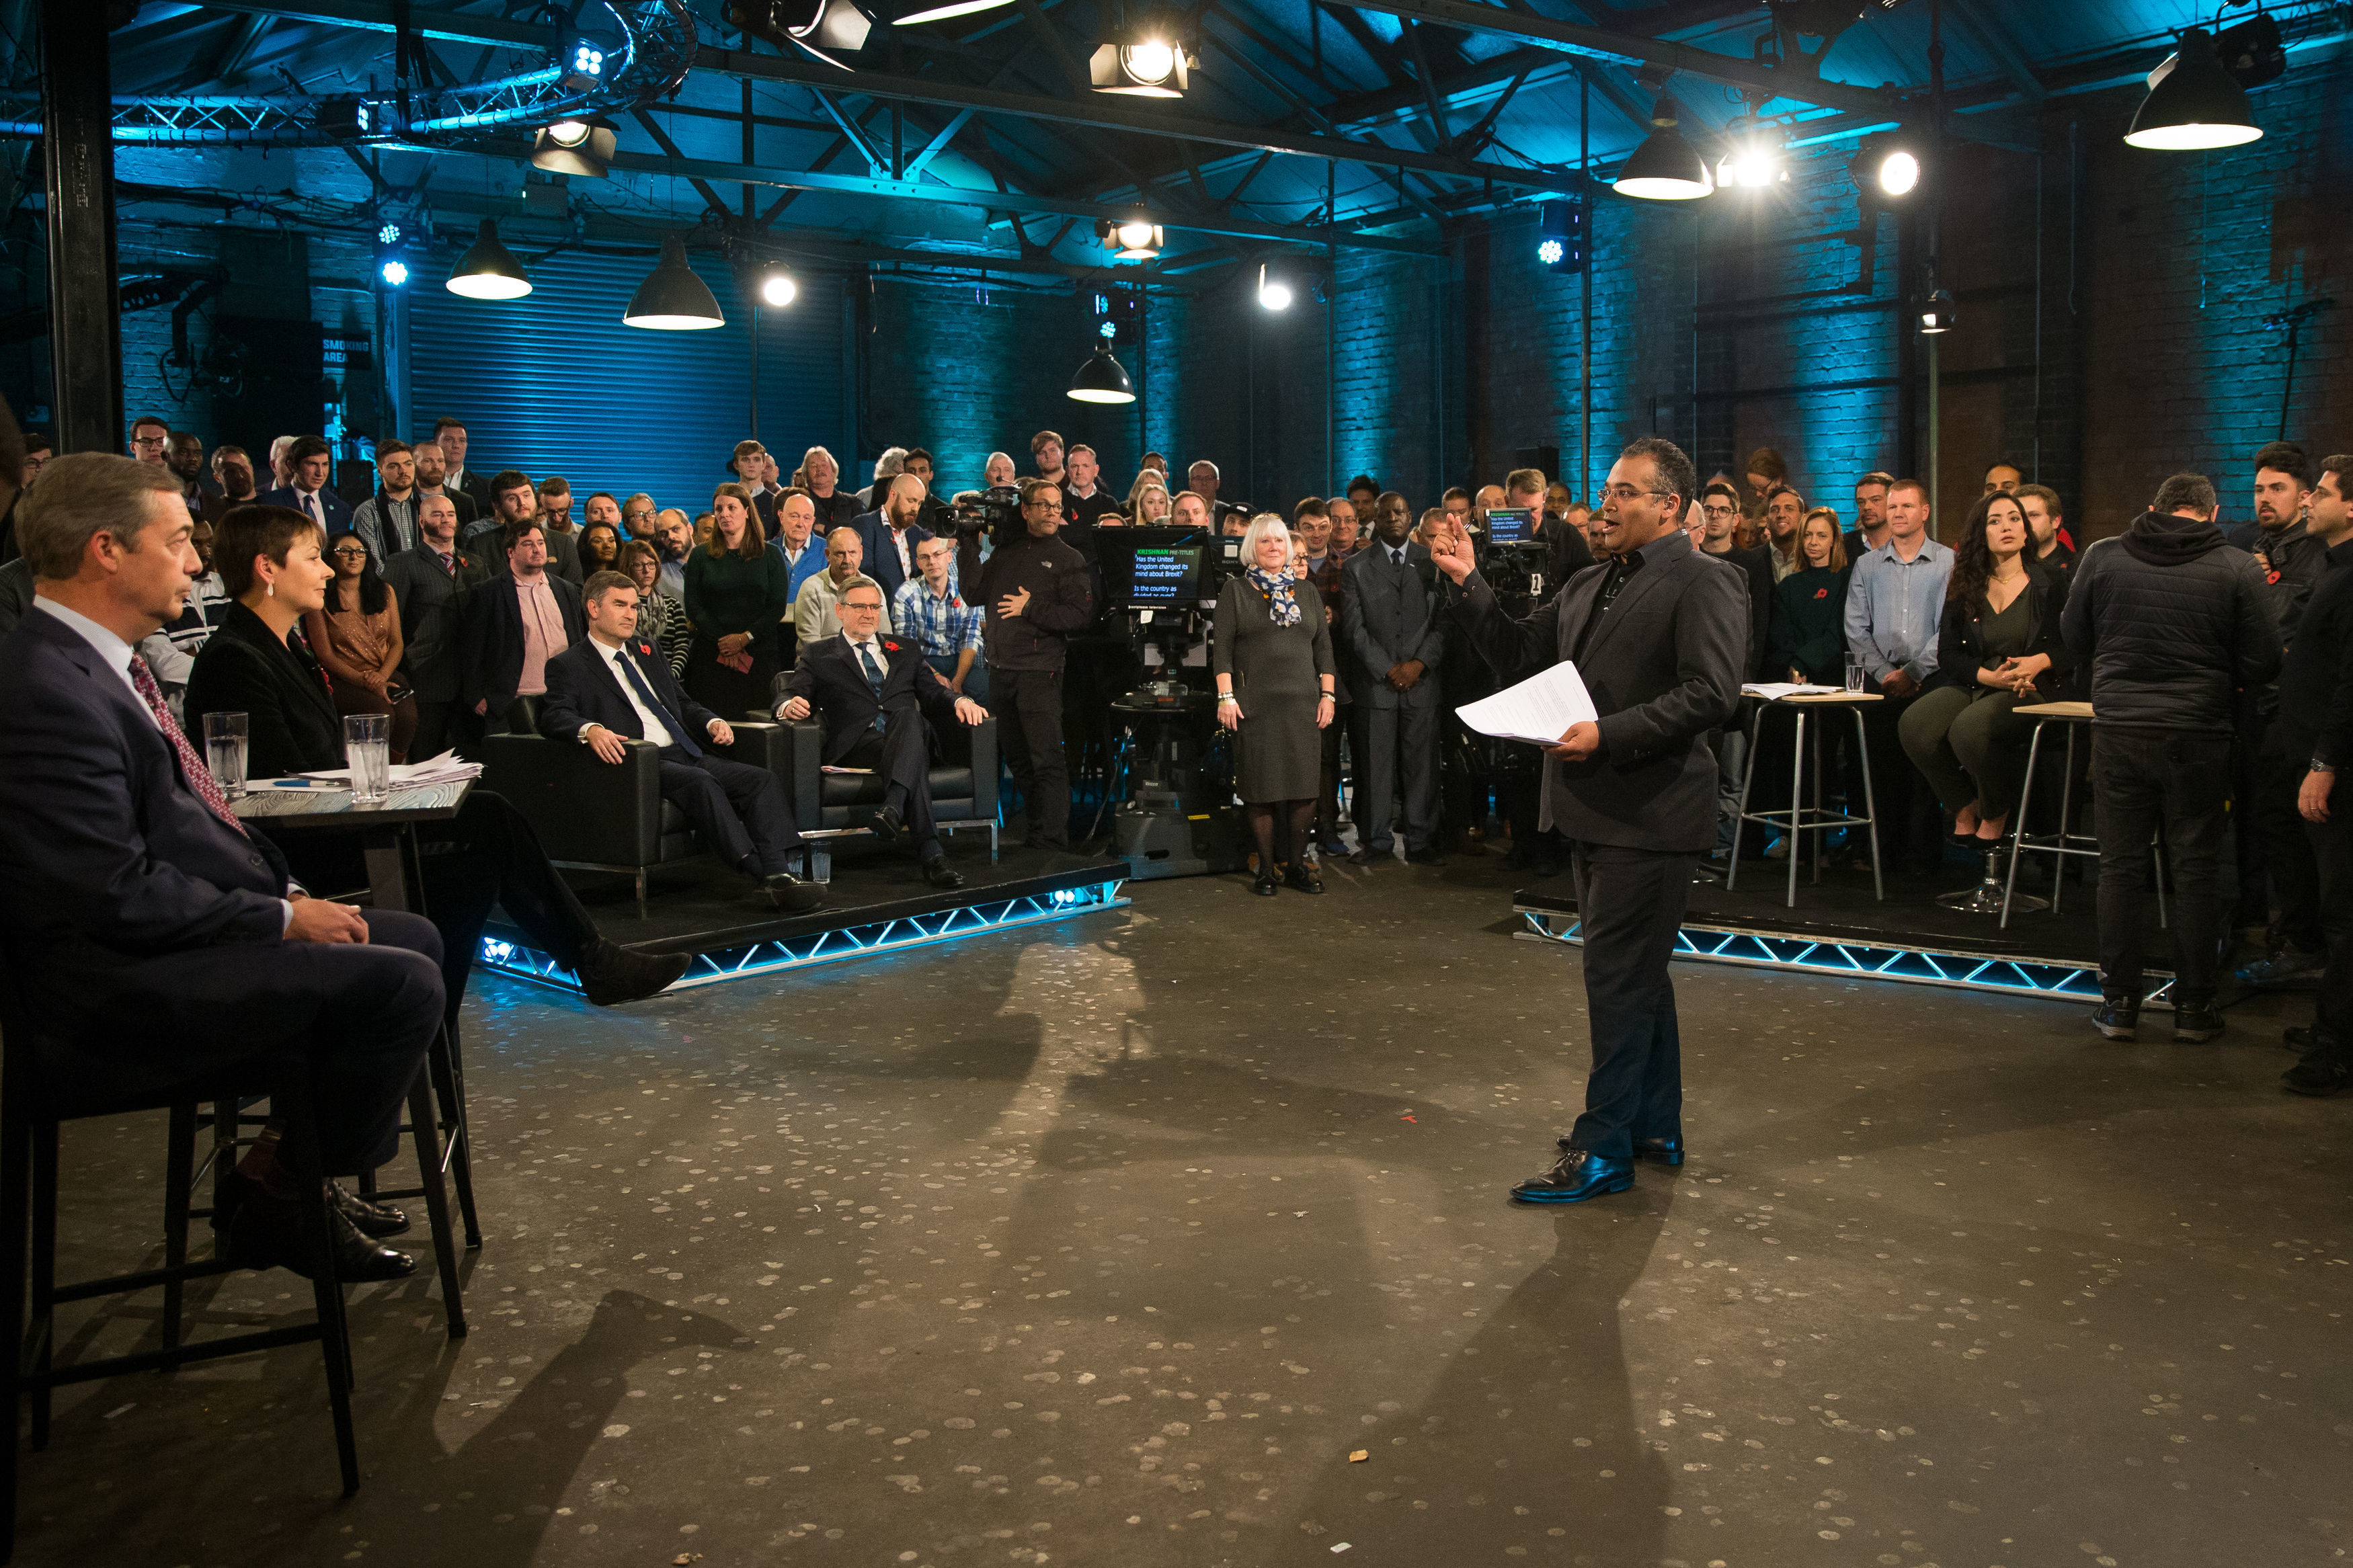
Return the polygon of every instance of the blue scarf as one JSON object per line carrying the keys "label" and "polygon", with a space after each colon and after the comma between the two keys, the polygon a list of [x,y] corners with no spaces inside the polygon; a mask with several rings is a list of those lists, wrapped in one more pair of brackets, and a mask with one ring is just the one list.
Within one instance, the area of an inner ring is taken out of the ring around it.
{"label": "blue scarf", "polygon": [[1277,574],[1253,565],[1247,573],[1247,581],[1269,599],[1271,617],[1275,625],[1285,627],[1298,625],[1303,616],[1293,592],[1294,580],[1288,571]]}

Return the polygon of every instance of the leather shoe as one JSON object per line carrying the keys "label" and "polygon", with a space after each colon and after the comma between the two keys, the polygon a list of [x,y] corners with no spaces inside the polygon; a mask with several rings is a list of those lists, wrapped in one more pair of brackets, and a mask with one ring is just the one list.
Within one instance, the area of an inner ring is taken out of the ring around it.
{"label": "leather shoe", "polygon": [[1286,867],[1283,879],[1284,884],[1303,893],[1319,895],[1324,893],[1325,889],[1317,872],[1313,867],[1299,862]]}
{"label": "leather shoe", "polygon": [[921,868],[925,881],[934,889],[954,889],[964,886],[965,879],[951,867],[943,853],[923,862]]}
{"label": "leather shoe", "polygon": [[774,908],[784,912],[797,914],[809,912],[823,907],[827,900],[824,891],[817,885],[806,882],[789,873],[777,871],[763,878],[761,889]]}
{"label": "leather shoe", "polygon": [[1274,897],[1277,893],[1282,883],[1271,867],[1261,867],[1257,874],[1251,889],[1255,895],[1262,897]]}
{"label": "leather shoe", "polygon": [[1565,1148],[1552,1169],[1516,1184],[1509,1194],[1515,1201],[1535,1204],[1572,1204],[1629,1190],[1634,1184],[1633,1162],[1630,1159],[1609,1159],[1581,1149]]}
{"label": "leather shoe", "polygon": [[2221,1036],[2226,1029],[2225,1019],[2210,996],[2182,998],[2176,1001],[2173,1037],[2177,1042],[2203,1043]]}
{"label": "leather shoe", "polygon": [[1436,867],[1442,867],[1448,864],[1449,857],[1433,845],[1419,849],[1408,848],[1405,858],[1410,864]]}
{"label": "leather shoe", "polygon": [[2292,1092],[2316,1097],[2335,1095],[2353,1086],[2353,1052],[2341,1046],[2327,1046],[2309,1053],[2295,1066],[2282,1075],[2282,1086]]}
{"label": "leather shoe", "polygon": [[330,1205],[364,1237],[380,1238],[402,1234],[409,1229],[411,1222],[404,1211],[391,1205],[380,1204],[350,1192],[334,1181],[327,1184]]}
{"label": "leather shoe", "polygon": [[1633,1157],[1638,1161],[1646,1159],[1654,1160],[1670,1166],[1681,1166],[1684,1160],[1683,1141],[1680,1134],[1659,1137],[1635,1139],[1633,1142]]}
{"label": "leather shoe", "polygon": [[2093,1019],[2094,1026],[2107,1039],[2130,1043],[2137,1040],[2138,1001],[2127,996],[2105,996]]}
{"label": "leather shoe", "polygon": [[[301,1243],[301,1216],[293,1205],[262,1192],[258,1184],[248,1182],[246,1193],[228,1219],[224,1252],[236,1268],[259,1270],[280,1267],[310,1279],[309,1255]],[[347,1284],[406,1279],[416,1273],[417,1264],[411,1255],[381,1246],[363,1234],[330,1202],[328,1216],[329,1240],[337,1279]]]}
{"label": "leather shoe", "polygon": [[872,835],[878,842],[887,847],[896,847],[904,842],[906,836],[906,828],[899,812],[886,805],[875,812],[869,825]]}
{"label": "leather shoe", "polygon": [[617,1005],[659,994],[684,973],[691,961],[690,955],[646,953],[602,939],[580,964],[578,977],[588,1002],[600,1006]]}

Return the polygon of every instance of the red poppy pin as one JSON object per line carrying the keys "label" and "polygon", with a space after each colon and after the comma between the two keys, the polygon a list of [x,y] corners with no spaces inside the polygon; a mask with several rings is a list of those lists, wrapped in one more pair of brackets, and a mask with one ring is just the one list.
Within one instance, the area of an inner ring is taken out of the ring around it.
{"label": "red poppy pin", "polygon": [[886,650],[893,652],[900,651],[901,645],[894,641],[886,640],[881,644]]}
{"label": "red poppy pin", "polygon": [[1818,600],[1826,598],[1830,595],[1827,587],[1818,589],[1815,596]]}

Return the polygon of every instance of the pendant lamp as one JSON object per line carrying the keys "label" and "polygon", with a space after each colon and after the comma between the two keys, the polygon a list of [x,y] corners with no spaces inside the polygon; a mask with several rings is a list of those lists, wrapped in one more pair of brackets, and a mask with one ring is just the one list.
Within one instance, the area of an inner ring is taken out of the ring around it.
{"label": "pendant lamp", "polygon": [[645,329],[674,331],[712,329],[724,325],[724,318],[711,289],[688,265],[682,238],[674,233],[664,238],[660,258],[656,268],[638,287],[622,318],[624,324]]}
{"label": "pendant lamp", "polygon": [[519,261],[499,240],[494,218],[480,219],[477,240],[454,267],[445,285],[451,292],[471,299],[504,300],[523,297],[532,291],[533,284]]}
{"label": "pendant lamp", "polygon": [[1135,401],[1135,394],[1127,373],[1112,353],[1108,345],[1101,345],[1080,368],[1066,395],[1075,401],[1103,404],[1128,404]]}
{"label": "pendant lamp", "polygon": [[1619,194],[1646,200],[1687,200],[1705,197],[1715,188],[1704,159],[1678,131],[1679,110],[1672,98],[1662,95],[1654,103],[1651,132],[1628,159],[1612,185]]}
{"label": "pendant lamp", "polygon": [[2263,133],[2253,124],[2246,89],[2224,68],[2206,30],[2193,27],[2182,33],[2176,51],[2147,76],[2148,90],[2124,138],[2127,144],[2150,150],[2199,150],[2238,145],[2258,139]]}

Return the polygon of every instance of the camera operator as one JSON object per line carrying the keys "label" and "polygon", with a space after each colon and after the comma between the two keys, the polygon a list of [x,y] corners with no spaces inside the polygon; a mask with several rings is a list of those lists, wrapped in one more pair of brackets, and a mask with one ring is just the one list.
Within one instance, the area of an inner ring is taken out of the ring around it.
{"label": "camera operator", "polygon": [[1538,604],[1548,603],[1575,573],[1597,563],[1583,528],[1573,526],[1567,518],[1547,509],[1548,489],[1545,473],[1533,468],[1512,470],[1505,479],[1506,506],[1513,508],[1530,508],[1536,521],[1535,537],[1546,545],[1543,585],[1538,596]]}
{"label": "camera operator", "polygon": [[1061,538],[1062,500],[1059,486],[1032,479],[1019,486],[1023,536],[1000,542],[978,573],[976,595],[987,607],[984,638],[989,684],[1007,761],[1023,795],[1029,844],[1067,851],[1070,792],[1062,728],[1062,690],[1068,637],[1090,626],[1093,614],[1088,563]]}

